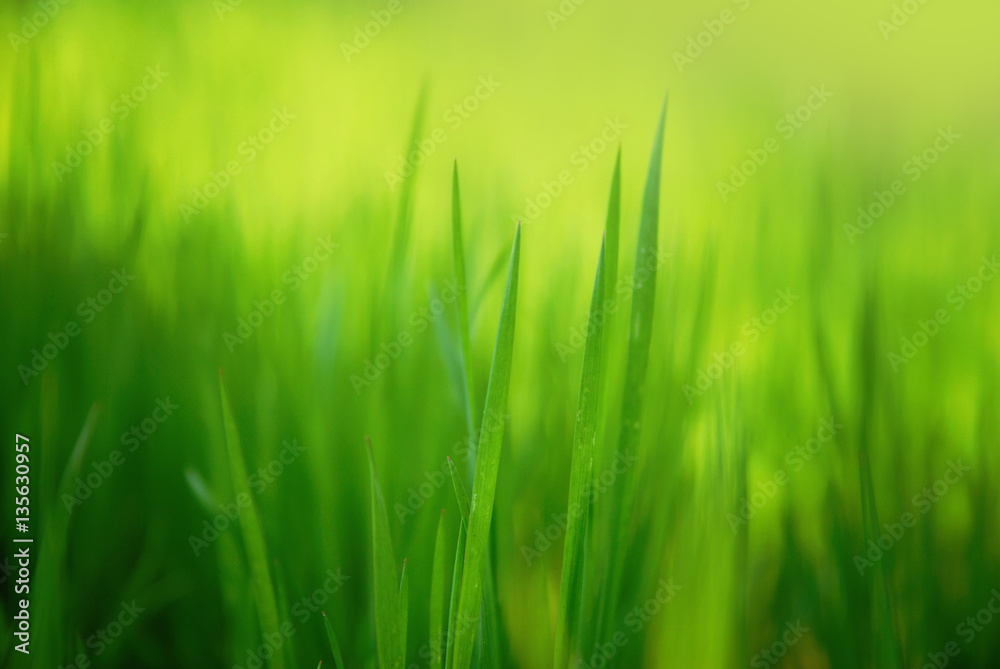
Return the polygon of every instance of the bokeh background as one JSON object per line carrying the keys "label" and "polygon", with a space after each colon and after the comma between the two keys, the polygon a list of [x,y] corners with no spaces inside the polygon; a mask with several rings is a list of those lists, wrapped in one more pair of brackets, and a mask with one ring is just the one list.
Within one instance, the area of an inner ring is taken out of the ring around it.
{"label": "bokeh background", "polygon": [[[407,556],[411,597],[408,663],[424,667],[431,557],[440,510],[458,514],[450,485],[437,484],[446,454],[461,460],[466,431],[454,310],[426,315],[451,278],[450,185],[454,160],[461,173],[475,384],[483,398],[515,222],[522,220],[522,262],[513,373],[498,484],[493,545],[505,667],[551,665],[562,541],[529,560],[524,552],[566,507],[571,441],[582,359],[575,333],[585,325],[616,151],[622,152],[622,274],[630,273],[646,166],[662,100],[669,93],[663,165],[656,311],[621,613],[654,599],[662,578],[683,588],[635,631],[608,666],[873,667],[883,638],[876,604],[887,591],[905,666],[921,666],[954,641],[950,667],[992,667],[1000,653],[1000,621],[967,636],[958,626],[984,609],[1000,582],[998,507],[998,286],[980,269],[998,253],[998,4],[979,1],[797,3],[785,0],[642,2],[209,2],[5,2],[0,13],[0,434],[31,436],[35,537],[32,656],[22,658],[5,632],[0,657],[8,666],[69,667],[80,653],[99,667],[247,667],[247,651],[261,643],[239,527],[197,551],[191,541],[233,496],[224,454],[218,370],[223,368],[250,472],[279,461],[287,440],[304,449],[255,493],[281,602],[296,631],[281,651],[290,667],[331,661],[320,614],[294,606],[323,588],[329,569],[348,577],[321,605],[338,629],[348,666],[375,666],[368,473],[363,436],[372,436],[398,564]],[[880,522],[893,524],[909,511],[917,520],[865,574],[861,448],[866,445]],[[616,436],[627,319],[616,318],[605,433]],[[1,459],[4,556],[13,553],[13,448]],[[786,458],[832,418],[844,427],[797,471]],[[743,526],[726,517],[781,471],[788,477]],[[368,384],[352,382],[403,331],[414,341]],[[81,503],[68,508],[62,497],[117,452],[121,459]],[[72,320],[81,331],[36,374],[21,371]],[[144,610],[98,651],[91,640],[133,600]],[[231,337],[276,289],[284,300],[238,345]],[[959,460],[970,469],[924,509],[916,500]],[[905,345],[942,309],[948,319],[900,364]],[[857,210],[888,199],[895,180],[905,189],[862,231]],[[760,655],[798,622],[809,629],[779,656]],[[956,135],[925,169],[913,165],[943,132]],[[792,125],[780,125],[819,89],[831,94]],[[5,568],[2,625],[9,630],[15,597]],[[421,163],[400,184],[390,177],[416,149]],[[737,342],[744,350],[718,378],[707,377]],[[768,312],[780,290],[797,298],[776,320]],[[120,293],[104,293],[117,270],[135,276]],[[153,411],[167,398],[178,407],[162,422]],[[771,140],[764,164],[743,168]],[[70,155],[97,136],[89,156]],[[131,451],[133,425],[146,437]]]}

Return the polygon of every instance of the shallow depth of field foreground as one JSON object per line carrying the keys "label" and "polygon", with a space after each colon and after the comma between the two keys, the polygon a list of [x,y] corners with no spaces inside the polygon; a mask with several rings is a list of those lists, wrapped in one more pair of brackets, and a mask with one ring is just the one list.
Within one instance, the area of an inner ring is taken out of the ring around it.
{"label": "shallow depth of field foreground", "polygon": [[717,667],[992,669],[1000,655],[1000,180],[995,2],[723,0],[686,2],[373,0],[369,2],[166,1],[143,7],[115,0],[15,1],[0,7],[0,516],[0,666],[54,669],[170,667],[391,669]]}

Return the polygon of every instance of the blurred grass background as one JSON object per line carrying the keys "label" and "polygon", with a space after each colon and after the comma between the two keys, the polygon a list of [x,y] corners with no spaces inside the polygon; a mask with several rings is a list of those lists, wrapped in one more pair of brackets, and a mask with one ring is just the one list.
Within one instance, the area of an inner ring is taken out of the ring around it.
{"label": "blurred grass background", "polygon": [[[669,91],[660,217],[661,250],[670,254],[660,273],[623,613],[653,597],[664,577],[684,588],[621,649],[611,666],[743,666],[800,618],[810,628],[775,666],[873,666],[871,580],[858,574],[853,558],[864,550],[857,445],[868,434],[872,474],[881,522],[914,510],[912,498],[961,457],[972,469],[883,558],[908,667],[958,640],[956,667],[986,667],[1000,654],[997,627],[966,643],[954,631],[1000,588],[1000,545],[997,542],[997,289],[991,281],[960,312],[947,300],[998,248],[997,5],[983,1],[923,4],[887,41],[877,21],[891,19],[892,3],[586,1],[553,29],[555,2],[469,3],[411,1],[349,63],[342,50],[383,3],[261,3],[248,0],[219,15],[218,2],[156,4],[71,0],[21,45],[9,37],[22,31],[39,3],[7,2],[0,13],[0,327],[4,439],[18,432],[32,437],[36,562],[32,665],[2,641],[3,663],[60,667],[87,652],[95,667],[246,666],[247,650],[261,643],[238,529],[228,531],[196,558],[188,538],[210,517],[187,482],[198,471],[218,504],[233,500],[221,451],[217,368],[223,368],[251,472],[272,462],[291,439],[306,451],[255,498],[295,632],[289,645],[301,667],[330,662],[319,615],[302,622],[290,610],[339,568],[350,578],[323,606],[338,630],[349,666],[374,666],[368,481],[362,438],[371,434],[387,504],[405,504],[465,436],[454,318],[451,308],[418,334],[410,319],[438,295],[452,274],[449,224],[451,162],[460,162],[476,385],[484,396],[513,222],[563,169],[575,179],[525,230],[511,394],[494,514],[495,560],[507,667],[551,664],[562,541],[529,565],[521,549],[564,510],[582,349],[562,360],[557,348],[584,324],[618,139],[580,170],[577,153],[611,118],[625,125],[621,274],[630,274],[646,160],[665,91]],[[412,604],[408,661],[424,667],[425,607],[435,532],[441,507],[457,516],[450,484],[440,486],[405,522],[389,512],[397,563],[407,556]],[[122,446],[121,437],[167,397],[180,406],[71,516],[57,487],[93,405],[93,431],[78,467],[82,476]],[[744,447],[748,494],[833,415],[845,428],[750,520],[749,532],[732,533],[724,515],[738,503]],[[823,85],[834,95],[725,202],[717,186]],[[180,209],[270,121],[275,107],[295,116],[199,215],[185,222]],[[408,148],[421,89],[427,90],[420,139],[441,127],[447,136],[412,176],[412,206],[385,178]],[[747,354],[703,396],[689,404],[682,389],[736,340],[747,344]],[[894,372],[886,355],[943,307],[953,316],[911,362]],[[897,178],[908,191],[851,244],[843,226]],[[83,330],[44,370],[24,384],[18,369],[71,319]],[[85,133],[112,117],[116,127],[82,164],[60,180],[52,166]],[[403,330],[415,341],[368,387],[357,394],[350,378]],[[277,287],[288,299],[231,352],[222,337]],[[916,182],[903,175],[904,164],[950,126],[962,137]],[[85,641],[134,599],[147,610],[97,657]],[[801,299],[754,343],[741,329],[787,288]],[[735,16],[692,63],[678,71],[673,57],[722,10]],[[124,268],[136,276],[87,324],[76,307]],[[294,291],[282,280],[327,235],[339,247]],[[170,73],[119,121],[111,105],[142,82],[147,66]],[[456,127],[445,114],[491,76],[500,86]],[[620,398],[621,355],[612,363],[609,430]],[[392,255],[401,221],[413,221],[401,257]],[[13,609],[12,589],[2,589],[5,627]],[[0,465],[5,487],[12,478],[12,455]],[[614,342],[625,338],[624,315],[614,321]],[[12,494],[2,500],[5,518],[13,516]]]}

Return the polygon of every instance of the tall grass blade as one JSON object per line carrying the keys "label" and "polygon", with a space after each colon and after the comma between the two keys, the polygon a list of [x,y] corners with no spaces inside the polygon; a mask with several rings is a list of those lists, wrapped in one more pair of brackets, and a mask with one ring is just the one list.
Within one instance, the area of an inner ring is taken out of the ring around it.
{"label": "tall grass blade", "polygon": [[328,616],[323,611],[324,622],[328,639],[337,669],[344,669],[344,665],[339,644],[337,640],[335,632]]}
{"label": "tall grass blade", "polygon": [[404,662],[403,632],[401,628],[400,603],[392,545],[387,513],[383,496],[378,480],[370,438],[366,437],[366,442],[370,468],[372,517],[373,557],[377,651],[380,669],[402,669]]}
{"label": "tall grass blade", "polygon": [[[499,644],[499,628],[498,624],[499,614],[496,597],[491,563],[488,558],[484,575],[483,582],[482,626],[483,633],[480,639],[480,667],[500,667]],[[470,502],[460,473],[449,456],[448,461],[450,471],[463,524],[467,525],[469,521]]]}
{"label": "tall grass blade", "polygon": [[[459,600],[455,647],[455,669],[467,669],[470,665],[482,595],[483,577],[487,565],[489,537],[503,432],[503,422],[498,428],[482,432],[478,447],[478,456],[471,500],[468,535]],[[519,225],[515,236],[487,391],[484,415],[505,416],[512,363],[518,282],[521,231]]]}
{"label": "tall grass blade", "polygon": [[[459,289],[456,302],[464,387],[466,421],[469,436],[474,438],[476,429],[474,408],[476,404],[471,369],[471,336],[469,323],[468,290],[466,267],[462,233],[460,193],[457,159],[453,167],[452,190],[452,238],[455,281]],[[474,456],[470,461],[470,471],[474,471]]]}
{"label": "tall grass blade", "polygon": [[[276,559],[273,560],[276,591],[278,608],[280,619],[286,621],[291,621],[291,616],[284,572],[280,563]],[[295,644],[290,643],[283,644],[286,655],[286,661],[290,667],[295,667],[300,666],[298,660],[295,650]]]}
{"label": "tall grass blade", "polygon": [[470,503],[468,494],[461,479],[461,475],[458,471],[453,461],[448,456],[447,460],[452,480],[461,517],[462,523],[467,526],[469,522]]}
{"label": "tall grass blade", "polygon": [[430,669],[441,669],[443,656],[442,650],[444,627],[444,606],[447,571],[446,555],[447,547],[445,525],[445,511],[442,509],[437,532],[432,566],[429,611],[429,637],[431,656]]}
{"label": "tall grass blade", "polygon": [[400,580],[399,593],[399,609],[400,643],[405,658],[406,641],[408,622],[408,577],[406,569],[408,559],[404,558]]}
{"label": "tall grass blade", "polygon": [[[80,471],[83,457],[92,439],[101,411],[100,405],[95,402],[91,406],[66,465],[63,469],[57,489],[58,495],[41,501],[43,522],[39,546],[37,570],[32,576],[30,586],[34,601],[46,603],[44,607],[38,607],[31,612],[40,639],[51,639],[53,643],[34,646],[37,666],[55,665],[64,649],[63,645],[57,641],[61,639],[60,626],[64,619],[64,605],[60,593],[65,590],[70,520],[70,509],[57,502],[73,492],[74,482]],[[10,580],[13,593],[13,577],[18,572],[12,571],[4,577]]]}
{"label": "tall grass blade", "polygon": [[[643,199],[633,275],[634,285],[629,323],[629,331],[619,441],[619,452],[635,457],[640,442],[645,384],[654,312],[658,251],[659,198],[666,100],[662,109],[649,163]],[[617,616],[617,607],[628,543],[634,497],[634,468],[630,468],[622,475],[618,495],[619,504],[612,508],[611,531],[617,533],[611,549],[602,628],[602,638],[610,636]]]}
{"label": "tall grass blade", "polygon": [[619,147],[616,157],[609,197],[608,207],[606,219],[603,259],[606,279],[605,294],[609,297],[613,297],[617,280],[620,225],[621,195],[621,148]]}
{"label": "tall grass blade", "polygon": [[454,644],[457,626],[458,604],[462,575],[463,560],[465,549],[465,521],[459,523],[459,532],[456,544],[456,549],[454,562],[448,615],[447,648],[445,669],[452,669],[454,665]]}
{"label": "tall grass blade", "polygon": [[583,367],[574,432],[565,538],[557,618],[554,668],[559,669],[567,666],[569,661],[569,648],[576,636],[577,608],[580,603],[580,592],[585,552],[584,540],[586,535],[589,501],[591,487],[602,379],[603,318],[595,318],[603,308],[605,285],[604,267],[605,245],[602,241],[591,302],[588,334],[585,342]]}
{"label": "tall grass blade", "polygon": [[[231,409],[220,369],[220,389],[225,437],[234,492],[238,499],[250,500],[239,518],[245,549],[253,583],[261,632],[269,638],[281,634],[274,587],[270,573],[263,530],[250,488],[237,428]],[[275,653],[270,665],[276,669],[283,669],[285,665],[283,653]]]}

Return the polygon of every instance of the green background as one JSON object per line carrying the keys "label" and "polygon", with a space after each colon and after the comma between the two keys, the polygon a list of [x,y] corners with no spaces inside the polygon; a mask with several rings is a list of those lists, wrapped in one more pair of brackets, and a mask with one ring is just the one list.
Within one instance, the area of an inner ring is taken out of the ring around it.
{"label": "green background", "polygon": [[[406,556],[410,583],[408,663],[423,667],[431,561],[440,508],[458,517],[450,482],[438,483],[445,455],[459,456],[466,433],[455,310],[422,317],[452,277],[450,215],[452,162],[461,172],[475,387],[484,396],[515,220],[524,219],[513,370],[493,523],[504,666],[551,666],[563,542],[528,563],[523,554],[567,504],[570,451],[582,359],[574,331],[585,327],[617,146],[623,151],[621,277],[631,273],[643,183],[659,109],[668,92],[660,214],[660,267],[621,615],[655,596],[660,578],[683,588],[620,648],[610,666],[746,666],[797,620],[809,629],[774,666],[873,667],[881,638],[872,604],[888,591],[906,666],[920,666],[952,640],[961,650],[948,667],[989,667],[1000,654],[998,621],[966,641],[957,626],[984,607],[1000,583],[998,531],[998,287],[989,279],[960,303],[952,294],[998,252],[998,4],[979,1],[905,3],[916,12],[890,33],[891,2],[563,2],[531,2],[473,3],[403,0],[364,48],[344,54],[385,3],[127,3],[71,0],[25,38],[40,3],[5,3],[0,19],[0,366],[4,555],[13,553],[13,434],[31,437],[33,566],[31,658],[18,657],[4,633],[0,656],[12,666],[67,666],[80,651],[101,667],[229,667],[261,643],[240,528],[231,527],[196,556],[191,544],[220,506],[234,501],[224,449],[218,370],[222,367],[250,473],[278,459],[286,439],[305,449],[255,496],[282,605],[296,632],[282,649],[288,666],[333,665],[319,614],[299,620],[293,605],[322,587],[330,568],[349,577],[325,604],[350,667],[375,666],[369,485],[363,436],[371,435],[399,567]],[[859,448],[867,442],[880,524],[917,517],[873,570],[859,575],[854,556],[865,554]],[[627,300],[614,320],[605,433],[614,438],[623,382]],[[726,513],[780,472],[788,476],[745,527],[732,531]],[[85,643],[134,599],[145,611],[97,657]],[[71,514],[60,496],[105,463],[119,450],[123,460]],[[179,406],[134,453],[121,440],[167,397]],[[831,417],[844,427],[796,472],[786,459]],[[81,330],[36,376],[18,371],[72,320]],[[391,188],[386,177],[412,149],[413,134],[434,144],[405,186]],[[123,269],[136,278],[88,322],[79,308]],[[914,500],[959,460],[970,468],[925,514]],[[718,187],[771,138],[779,147],[726,199]],[[404,331],[413,341],[368,385],[351,381]],[[863,235],[848,226],[897,180],[906,188]],[[284,301],[238,346],[226,340],[276,288]],[[241,170],[194,216],[181,209],[234,159]],[[746,350],[700,395],[684,392],[736,343]],[[787,137],[778,123],[808,101],[815,86],[833,94]],[[104,120],[112,127],[69,174],[54,168]],[[891,358],[941,309],[948,318],[905,364]],[[942,128],[959,136],[915,181],[910,160],[932,146]],[[250,159],[243,143],[269,125],[275,108],[295,117]],[[339,246],[294,286],[289,276],[315,249],[319,237]],[[147,77],[147,66],[169,73],[131,107],[121,100]],[[770,325],[758,328],[781,289],[798,299]],[[410,515],[392,513],[427,481],[433,490]],[[9,629],[15,599],[10,576],[2,588],[3,626]],[[524,215],[551,193],[563,170],[572,178],[537,216]],[[624,128],[610,142],[593,144],[610,119]],[[472,103],[482,76],[499,85]]]}

